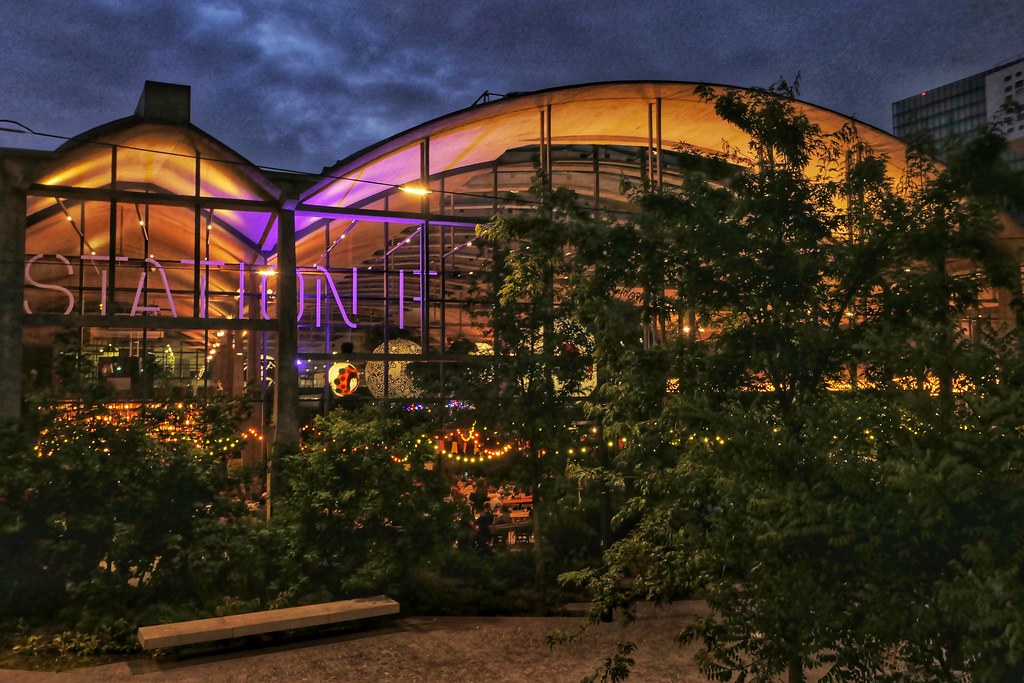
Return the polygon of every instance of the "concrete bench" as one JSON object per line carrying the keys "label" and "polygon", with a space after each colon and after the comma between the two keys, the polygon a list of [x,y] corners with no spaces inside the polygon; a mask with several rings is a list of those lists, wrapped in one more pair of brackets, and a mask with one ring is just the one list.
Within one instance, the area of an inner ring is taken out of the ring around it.
{"label": "concrete bench", "polygon": [[234,615],[143,627],[139,628],[138,638],[143,650],[172,647],[261,634],[284,630],[331,624],[399,613],[399,604],[385,595],[372,597]]}

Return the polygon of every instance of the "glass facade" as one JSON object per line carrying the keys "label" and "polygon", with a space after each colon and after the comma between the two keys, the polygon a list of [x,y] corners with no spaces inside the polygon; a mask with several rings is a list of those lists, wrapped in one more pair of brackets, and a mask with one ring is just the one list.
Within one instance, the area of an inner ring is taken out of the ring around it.
{"label": "glass facade", "polygon": [[997,125],[1007,137],[1010,147],[1006,155],[1011,167],[1024,170],[1024,156],[1021,145],[1024,141],[1024,111],[1020,108],[1024,103],[1024,60],[1019,60],[918,94],[892,103],[893,133],[898,137],[909,140],[924,134],[940,144],[954,137],[966,137],[991,124]]}
{"label": "glass facade", "polygon": [[[26,192],[23,323],[28,389],[57,391],[70,380],[57,372],[63,353],[80,353],[88,360],[85,370],[120,399],[140,401],[208,396],[213,390],[250,401],[250,428],[261,432],[272,413],[278,376],[292,376],[278,362],[295,363],[299,402],[310,412],[322,412],[346,400],[410,398],[407,364],[415,359],[441,370],[457,348],[486,348],[491,343],[487,291],[493,255],[476,238],[476,227],[499,213],[530,212],[536,206],[529,189],[541,170],[555,186],[574,190],[582,207],[611,221],[629,213],[624,187],[641,183],[677,185],[695,154],[742,166],[743,133],[721,121],[688,83],[618,83],[528,93],[480,105],[419,126],[355,154],[321,173],[302,176],[261,170],[187,122],[158,122],[144,113],[88,132],[54,153]],[[879,131],[865,129],[865,141],[889,157],[894,176],[901,174],[903,144]],[[844,127],[848,118],[798,102],[811,121],[829,132]],[[957,85],[947,106],[974,107],[972,90]],[[294,290],[294,306],[280,297]]]}
{"label": "glass facade", "polygon": [[893,103],[893,133],[902,138],[908,138],[919,132],[928,132],[938,141],[953,135],[966,135],[984,126],[988,120],[986,112],[985,79],[982,73],[919,94]]}

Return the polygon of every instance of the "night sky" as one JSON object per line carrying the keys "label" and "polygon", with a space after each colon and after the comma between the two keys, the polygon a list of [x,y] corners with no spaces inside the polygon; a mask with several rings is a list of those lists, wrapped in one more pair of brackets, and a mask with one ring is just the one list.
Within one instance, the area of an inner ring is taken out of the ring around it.
{"label": "night sky", "polygon": [[[15,119],[38,131],[70,136],[133,112],[145,79],[192,85],[192,122],[259,165],[314,171],[394,133],[473,103],[484,90],[501,93],[608,80],[668,80],[716,82],[742,86],[764,85],[802,73],[801,99],[840,111],[888,131],[891,127],[890,102],[1024,56],[1024,3],[1019,0],[846,0],[647,0],[467,0],[437,1],[247,0],[3,0],[0,9],[0,119]],[[0,146],[52,149],[57,141],[0,132]]]}

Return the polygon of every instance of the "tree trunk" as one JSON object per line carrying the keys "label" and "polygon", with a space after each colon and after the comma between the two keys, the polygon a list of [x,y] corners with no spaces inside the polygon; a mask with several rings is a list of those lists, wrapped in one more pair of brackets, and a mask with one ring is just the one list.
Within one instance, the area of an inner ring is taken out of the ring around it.
{"label": "tree trunk", "polygon": [[[611,546],[611,498],[610,485],[608,481],[603,481],[601,485],[599,534],[601,553],[605,552]],[[605,440],[605,434],[602,426],[598,433],[598,452],[600,456],[600,465],[608,473],[611,469],[611,461],[608,447]]]}
{"label": "tree trunk", "polygon": [[798,655],[792,655],[788,669],[788,683],[805,683],[805,677],[801,657]]}
{"label": "tree trunk", "polygon": [[[944,420],[948,420],[952,414],[954,406],[953,381],[953,369],[950,362],[950,358],[955,342],[950,332],[950,328],[954,322],[953,320],[946,320],[939,337],[940,346],[938,356],[939,360],[934,370],[939,383],[939,405]],[[935,265],[940,282],[945,282],[947,278],[946,259],[944,251],[936,261]]]}
{"label": "tree trunk", "polygon": [[[546,267],[542,276],[544,284],[542,315],[543,392],[539,399],[553,409],[542,420],[549,429],[548,438],[551,438],[550,416],[556,414],[557,403],[552,365],[555,353],[555,300],[554,285],[555,275],[552,268]],[[540,500],[541,466],[539,458],[543,439],[535,438],[532,445],[531,482],[533,498],[533,512],[535,579],[536,589],[541,590],[544,586],[544,566]],[[533,432],[538,437],[539,432]]]}
{"label": "tree trunk", "polygon": [[542,589],[544,585],[544,565],[542,535],[540,515],[540,481],[538,448],[535,446],[531,448],[531,485],[533,501],[533,547],[535,571],[535,585],[537,589]]}

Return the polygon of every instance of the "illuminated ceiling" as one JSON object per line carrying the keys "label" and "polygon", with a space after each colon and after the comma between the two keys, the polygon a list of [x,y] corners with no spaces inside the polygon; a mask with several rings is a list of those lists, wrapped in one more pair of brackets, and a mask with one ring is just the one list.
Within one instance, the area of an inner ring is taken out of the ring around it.
{"label": "illuminated ceiling", "polygon": [[[108,253],[111,218],[118,225],[116,252],[144,258],[150,252],[164,258],[188,258],[198,250],[202,258],[255,265],[276,264],[278,211],[291,197],[296,213],[296,253],[298,266],[378,268],[387,255],[391,269],[417,269],[423,217],[430,216],[429,241],[430,267],[464,275],[481,271],[486,256],[474,243],[474,224],[488,220],[496,210],[512,211],[530,206],[509,197],[527,192],[544,149],[550,148],[553,185],[574,188],[584,206],[598,213],[619,212],[627,208],[619,186],[623,178],[639,180],[642,168],[659,158],[666,184],[674,181],[673,154],[692,152],[721,156],[743,166],[733,152],[748,149],[747,136],[715,115],[713,106],[694,95],[695,82],[625,82],[575,86],[513,95],[452,113],[386,139],[329,167],[312,182],[266,173],[191,124],[167,124],[130,116],[92,130],[57,150],[55,162],[36,181],[43,189],[28,198],[28,252],[49,254]],[[906,146],[880,130],[857,123],[860,135],[875,151],[888,156],[893,174],[899,176]],[[827,134],[852,123],[846,116],[798,101],[794,105]],[[172,288],[190,288],[194,279],[188,269],[169,273]],[[107,202],[76,190],[109,190],[118,203],[112,215]],[[449,291],[472,286],[472,278],[448,281]],[[420,197],[399,189],[425,185],[431,193]],[[379,296],[384,292],[369,280],[364,295]],[[232,276],[211,274],[227,292]]]}

